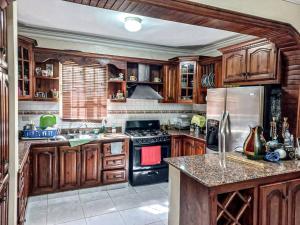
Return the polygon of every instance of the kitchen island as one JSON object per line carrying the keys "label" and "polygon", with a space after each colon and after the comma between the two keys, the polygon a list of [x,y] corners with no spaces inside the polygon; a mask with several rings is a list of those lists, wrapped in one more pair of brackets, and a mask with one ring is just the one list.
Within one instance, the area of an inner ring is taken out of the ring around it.
{"label": "kitchen island", "polygon": [[226,224],[247,225],[300,225],[300,161],[283,161],[279,163],[271,163],[263,161],[253,161],[247,160],[244,156],[234,153],[227,153],[226,158],[226,170],[220,166],[218,154],[208,154],[200,156],[190,156],[165,159],[169,163],[170,197],[169,225],[222,225]]}

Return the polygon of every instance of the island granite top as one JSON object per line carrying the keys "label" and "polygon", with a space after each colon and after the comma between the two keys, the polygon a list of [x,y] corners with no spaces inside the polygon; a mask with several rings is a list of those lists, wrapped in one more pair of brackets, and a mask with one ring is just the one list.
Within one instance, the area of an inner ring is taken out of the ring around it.
{"label": "island granite top", "polygon": [[[164,159],[167,163],[173,166],[194,179],[205,186],[210,188],[219,186],[227,184],[231,184],[241,182],[262,178],[285,174],[289,173],[300,172],[300,161],[290,160],[292,161],[282,161],[278,163],[274,163],[268,162],[261,160],[253,162],[259,164],[256,166],[244,162],[246,161],[251,161],[244,158],[246,157],[238,153],[226,153],[226,169],[222,169],[220,165],[219,158],[218,154],[207,154],[203,155],[189,156],[169,158]],[[241,161],[238,161],[240,156]]]}

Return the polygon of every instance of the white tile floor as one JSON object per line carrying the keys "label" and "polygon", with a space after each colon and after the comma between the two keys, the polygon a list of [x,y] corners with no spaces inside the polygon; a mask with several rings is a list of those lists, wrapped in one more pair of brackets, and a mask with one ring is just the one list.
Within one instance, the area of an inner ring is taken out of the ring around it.
{"label": "white tile floor", "polygon": [[126,185],[114,185],[103,187],[99,187],[59,193],[32,197],[29,199],[26,216],[26,221],[25,225],[167,225],[168,217],[168,183],[161,183],[152,185],[133,187]]}

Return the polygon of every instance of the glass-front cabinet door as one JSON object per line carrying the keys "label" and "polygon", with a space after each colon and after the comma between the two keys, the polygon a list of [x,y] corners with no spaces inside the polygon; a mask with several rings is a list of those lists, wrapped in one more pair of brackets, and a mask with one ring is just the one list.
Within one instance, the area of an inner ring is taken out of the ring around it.
{"label": "glass-front cabinet door", "polygon": [[191,103],[193,102],[194,94],[194,87],[196,76],[196,69],[197,71],[196,64],[197,66],[196,61],[183,61],[185,62],[180,62],[179,73],[180,74],[179,79],[179,86],[178,101],[182,103]]}
{"label": "glass-front cabinet door", "polygon": [[31,62],[31,50],[32,52],[31,46],[25,44],[21,42],[19,42],[18,49],[18,91],[19,99],[27,99],[32,97],[32,89]]}

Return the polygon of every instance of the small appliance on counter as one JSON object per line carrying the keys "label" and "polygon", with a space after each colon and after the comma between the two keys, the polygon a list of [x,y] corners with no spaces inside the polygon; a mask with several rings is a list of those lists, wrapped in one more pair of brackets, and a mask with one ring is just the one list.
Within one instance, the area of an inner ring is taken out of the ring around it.
{"label": "small appliance on counter", "polygon": [[174,123],[174,127],[177,129],[182,130],[188,130],[190,129],[191,121],[191,117],[187,115],[180,115],[180,116],[175,118],[173,122]]}

